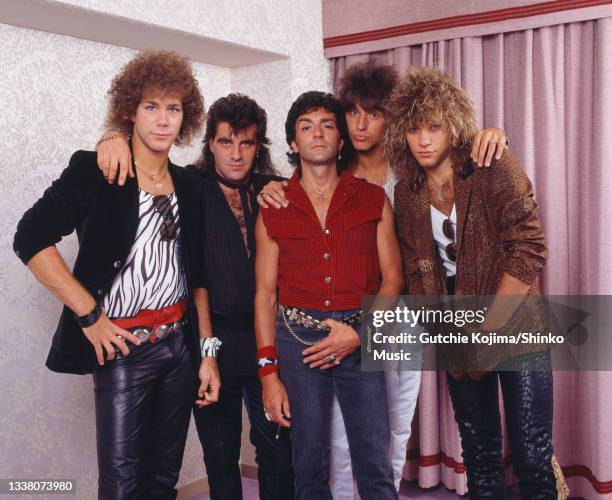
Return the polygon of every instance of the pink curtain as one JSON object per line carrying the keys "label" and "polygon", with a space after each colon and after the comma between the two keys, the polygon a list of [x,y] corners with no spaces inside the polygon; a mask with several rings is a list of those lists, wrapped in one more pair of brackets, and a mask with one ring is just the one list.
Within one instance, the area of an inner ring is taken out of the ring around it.
{"label": "pink curtain", "polygon": [[[479,122],[483,127],[501,127],[507,131],[513,151],[534,183],[550,254],[542,282],[547,294],[612,294],[612,288],[612,179],[612,40],[612,17],[494,35],[446,40],[373,53],[334,59],[334,88],[347,67],[372,57],[393,65],[403,74],[412,66],[437,65],[455,77],[472,97]],[[612,498],[612,489],[612,403],[609,399],[612,375],[606,372],[556,373],[554,432],[555,453],[566,474],[573,495],[588,498]],[[404,475],[408,480],[417,477],[421,486],[427,488],[442,483],[459,494],[467,493],[459,438],[443,374],[428,372],[423,374],[420,398]],[[508,482],[514,481],[509,467]]]}

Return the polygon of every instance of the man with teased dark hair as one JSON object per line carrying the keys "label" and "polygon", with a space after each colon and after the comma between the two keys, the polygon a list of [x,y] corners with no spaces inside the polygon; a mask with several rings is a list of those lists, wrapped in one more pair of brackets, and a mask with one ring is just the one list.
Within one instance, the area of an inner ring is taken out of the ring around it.
{"label": "man with teased dark hair", "polygon": [[378,63],[373,59],[369,59],[366,63],[360,64],[356,64],[348,68],[340,81],[340,86],[338,94],[338,98],[344,110],[348,111],[356,108],[358,105],[367,110],[382,110],[383,103],[390,94],[397,83],[399,78],[396,70],[391,66]]}
{"label": "man with teased dark hair", "polygon": [[[241,474],[239,466],[242,426],[242,400],[246,406],[251,426],[250,437],[255,448],[258,467],[259,493],[261,500],[286,500],[294,497],[290,436],[265,418],[262,400],[262,385],[257,375],[256,352],[253,321],[255,242],[254,230],[258,209],[255,197],[263,185],[274,178],[268,145],[266,112],[251,98],[238,94],[230,94],[213,102],[207,114],[207,125],[202,154],[196,165],[202,181],[203,240],[199,250],[205,253],[203,265],[208,287],[195,294],[196,303],[210,306],[210,315],[203,306],[199,318],[201,337],[218,339],[221,347],[216,358],[203,351],[204,362],[200,377],[215,387],[220,375],[221,385],[218,402],[213,405],[201,405],[194,408],[194,416],[203,451],[212,500],[242,500]],[[129,149],[122,139],[101,142],[99,154],[103,158],[115,157],[122,166],[128,161]]]}
{"label": "man with teased dark hair", "polygon": [[251,125],[255,125],[256,135],[255,140],[265,147],[259,147],[251,171],[258,174],[271,175],[275,174],[269,150],[270,141],[267,135],[267,113],[255,101],[240,93],[232,93],[214,102],[207,114],[205,137],[201,156],[196,165],[206,171],[211,171],[215,169],[215,156],[212,150],[212,143],[217,133],[218,127],[221,122],[227,122],[233,130],[244,130]]}

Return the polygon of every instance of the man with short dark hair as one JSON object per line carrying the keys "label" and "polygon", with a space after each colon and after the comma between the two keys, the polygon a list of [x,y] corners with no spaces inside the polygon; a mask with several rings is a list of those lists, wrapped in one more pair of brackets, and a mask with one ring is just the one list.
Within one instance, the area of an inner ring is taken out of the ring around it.
{"label": "man with short dark hair", "polygon": [[390,433],[383,372],[361,372],[360,336],[352,326],[359,323],[362,297],[366,295],[395,295],[401,292],[403,285],[398,242],[395,234],[392,209],[383,189],[353,176],[346,168],[346,151],[350,147],[344,114],[339,102],[330,94],[307,92],[296,100],[289,111],[285,126],[289,160],[297,168],[288,184],[287,197],[289,204],[279,210],[262,209],[256,228],[258,252],[256,263],[257,289],[255,303],[255,322],[260,372],[264,390],[264,403],[270,419],[284,427],[291,427],[297,499],[332,499],[329,483],[330,424],[334,391],[341,407],[361,499],[398,499],[388,455]]}
{"label": "man with short dark hair", "polygon": [[[370,59],[366,62],[350,66],[341,79],[338,91],[338,98],[345,114],[348,132],[352,148],[346,148],[343,156],[349,168],[354,175],[384,188],[393,207],[396,177],[383,150],[382,138],[386,117],[383,105],[398,81],[397,71],[391,66]],[[406,450],[411,431],[411,425],[419,391],[421,375],[420,362],[414,361],[409,369],[389,370],[385,372],[391,434],[389,454],[394,471],[394,482],[398,492],[406,459]],[[331,450],[331,487],[335,500],[353,500],[353,478],[348,443],[338,402],[335,399],[332,415]],[[503,130],[492,128],[481,130],[476,134],[471,154],[475,162],[482,166],[489,166],[495,153],[499,159],[505,147],[506,137]],[[286,204],[280,182],[272,182],[263,188],[258,198],[261,205],[279,207]]]}
{"label": "man with short dark hair", "polygon": [[[266,112],[251,98],[239,94],[230,94],[213,102],[207,114],[207,123],[202,155],[196,165],[202,181],[202,240],[200,250],[206,252],[203,266],[208,288],[196,291],[195,301],[203,306],[199,310],[200,331],[203,338],[214,338],[221,347],[213,356],[206,356],[200,376],[215,386],[220,374],[221,386],[218,403],[211,405],[200,405],[193,411],[203,451],[212,500],[237,500],[243,498],[239,465],[242,427],[242,400],[246,406],[251,426],[250,436],[256,452],[256,461],[258,465],[259,492],[261,500],[282,500],[294,498],[290,435],[267,420],[264,415],[261,384],[257,375],[256,350],[253,321],[255,242],[255,224],[258,208],[255,198],[262,186],[275,177],[268,147]],[[127,171],[123,166],[129,164],[129,149],[123,139],[115,138],[100,145],[99,152],[101,165],[108,169],[110,158],[116,159],[113,165],[121,165],[120,178],[125,178]]]}

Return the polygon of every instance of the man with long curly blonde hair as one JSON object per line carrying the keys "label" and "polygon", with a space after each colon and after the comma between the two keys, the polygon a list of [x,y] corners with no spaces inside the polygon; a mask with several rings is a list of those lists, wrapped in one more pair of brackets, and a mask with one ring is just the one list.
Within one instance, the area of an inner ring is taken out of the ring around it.
{"label": "man with long curly blonde hair", "polygon": [[[475,169],[469,154],[477,128],[472,105],[464,90],[449,76],[434,68],[412,69],[395,89],[386,105],[388,119],[384,139],[385,150],[400,180],[395,189],[395,212],[408,294],[420,295],[493,296],[480,332],[493,332],[506,327],[514,311],[499,297],[506,296],[522,298],[527,295],[539,295],[537,279],[546,261],[547,252],[531,184],[513,156],[508,151],[489,169]],[[498,397],[498,385],[502,388],[513,468],[520,481],[521,498],[530,499],[557,499],[552,442],[552,376],[549,353],[540,343],[500,348],[482,363],[463,364],[465,371],[448,369],[448,385],[460,433],[470,499],[506,498],[505,467],[502,460],[502,436]],[[468,359],[473,359],[477,346],[472,346]],[[494,359],[501,351],[505,359]]]}
{"label": "man with long curly blonde hair", "polygon": [[[132,59],[113,80],[109,93],[108,123],[130,135],[137,177],[129,179],[122,191],[107,182],[97,168],[95,151],[76,151],[66,169],[19,222],[13,248],[35,277],[65,304],[46,363],[55,372],[82,374],[93,372],[99,476],[98,499],[174,499],[194,395],[194,372],[200,359],[194,327],[198,324],[190,292],[204,287],[198,258],[200,201],[199,182],[185,170],[171,163],[168,157],[172,145],[186,143],[200,129],[204,118],[203,99],[187,59],[173,52],[148,50]],[[80,248],[72,273],[54,245],[76,230]],[[197,404],[206,405],[216,401],[219,386],[202,379]]]}

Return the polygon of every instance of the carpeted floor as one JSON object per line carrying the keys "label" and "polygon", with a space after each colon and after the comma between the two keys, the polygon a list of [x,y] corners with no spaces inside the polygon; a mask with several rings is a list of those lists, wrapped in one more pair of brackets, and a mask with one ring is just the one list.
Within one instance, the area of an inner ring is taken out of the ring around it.
{"label": "carpeted floor", "polygon": [[[419,489],[415,482],[407,483],[403,481],[400,491],[400,500],[454,500],[467,497],[461,497],[441,486],[428,490]],[[258,485],[256,480],[252,479],[243,479],[243,492],[244,500],[258,500]],[[209,500],[209,494],[204,494],[198,496],[192,497],[188,500]],[[521,497],[517,495],[509,495],[506,500],[517,500]],[[360,499],[357,494],[354,499]]]}

